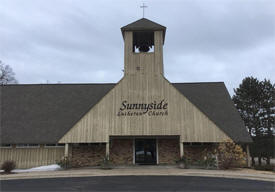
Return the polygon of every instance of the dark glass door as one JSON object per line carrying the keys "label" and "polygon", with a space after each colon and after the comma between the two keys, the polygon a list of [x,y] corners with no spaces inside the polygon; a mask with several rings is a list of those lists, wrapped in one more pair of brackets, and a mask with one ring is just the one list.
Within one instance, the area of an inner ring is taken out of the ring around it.
{"label": "dark glass door", "polygon": [[138,164],[154,164],[158,163],[156,161],[156,139],[135,139],[135,163]]}

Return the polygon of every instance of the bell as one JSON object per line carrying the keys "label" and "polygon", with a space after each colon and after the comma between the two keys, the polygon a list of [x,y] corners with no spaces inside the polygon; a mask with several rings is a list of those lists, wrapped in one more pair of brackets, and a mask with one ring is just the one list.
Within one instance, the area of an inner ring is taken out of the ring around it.
{"label": "bell", "polygon": [[140,52],[148,52],[150,50],[149,46],[145,45],[141,45],[143,46],[139,46],[138,48]]}

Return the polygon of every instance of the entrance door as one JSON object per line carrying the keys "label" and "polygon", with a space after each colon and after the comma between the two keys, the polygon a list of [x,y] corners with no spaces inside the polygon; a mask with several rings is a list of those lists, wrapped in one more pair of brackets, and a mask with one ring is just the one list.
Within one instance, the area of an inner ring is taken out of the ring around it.
{"label": "entrance door", "polygon": [[157,163],[156,152],[156,139],[135,139],[135,163],[138,164],[155,164]]}

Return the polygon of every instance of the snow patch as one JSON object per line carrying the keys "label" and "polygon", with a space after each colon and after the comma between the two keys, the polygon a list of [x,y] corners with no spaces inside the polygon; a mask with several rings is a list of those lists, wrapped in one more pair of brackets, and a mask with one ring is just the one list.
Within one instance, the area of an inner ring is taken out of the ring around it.
{"label": "snow patch", "polygon": [[[53,171],[60,170],[61,168],[60,166],[56,164],[53,164],[51,165],[36,167],[28,169],[16,169],[11,172],[19,173],[24,172],[28,172],[43,171]],[[3,172],[3,170],[0,170],[0,172]]]}

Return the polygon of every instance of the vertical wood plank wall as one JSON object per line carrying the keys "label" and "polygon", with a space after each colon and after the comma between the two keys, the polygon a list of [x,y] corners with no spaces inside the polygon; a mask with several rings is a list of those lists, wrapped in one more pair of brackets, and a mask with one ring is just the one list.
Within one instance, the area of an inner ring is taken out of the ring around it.
{"label": "vertical wood plank wall", "polygon": [[16,165],[16,168],[28,168],[46,165],[55,164],[56,164],[56,161],[61,159],[64,155],[64,147],[50,147],[48,148],[41,147],[37,148],[0,148],[0,164],[1,166],[3,162],[7,160],[11,160],[15,161]]}
{"label": "vertical wood plank wall", "polygon": [[[68,132],[61,138],[60,143],[99,142],[108,142],[110,136],[130,136],[169,135],[179,135],[182,142],[220,142],[230,138],[219,128],[203,113],[194,105],[167,80],[163,77],[162,44],[162,32],[158,30],[155,34],[155,52],[151,53],[133,53],[132,48],[132,32],[125,32],[125,75],[121,81],[96,105]],[[137,116],[117,116],[122,102],[126,100],[129,103],[150,103],[154,101],[159,102],[164,99],[168,104],[168,116],[151,116],[147,115]]]}

